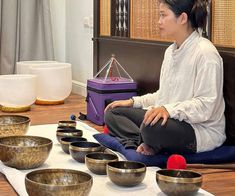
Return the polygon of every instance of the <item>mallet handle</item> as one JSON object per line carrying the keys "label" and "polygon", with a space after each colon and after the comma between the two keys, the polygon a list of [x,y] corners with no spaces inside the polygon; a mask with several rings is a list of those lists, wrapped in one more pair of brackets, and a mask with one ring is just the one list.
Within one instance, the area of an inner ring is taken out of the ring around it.
{"label": "mallet handle", "polygon": [[218,169],[226,169],[235,170],[235,163],[230,163],[226,164],[187,164],[187,168],[200,168],[198,169],[203,168],[201,169],[205,168]]}

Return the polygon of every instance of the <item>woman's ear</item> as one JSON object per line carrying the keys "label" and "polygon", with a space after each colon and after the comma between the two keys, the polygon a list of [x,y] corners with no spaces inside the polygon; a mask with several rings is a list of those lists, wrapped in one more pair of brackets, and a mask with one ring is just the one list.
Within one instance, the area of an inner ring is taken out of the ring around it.
{"label": "woman's ear", "polygon": [[186,24],[187,22],[188,24],[188,15],[184,12],[179,16],[179,20],[182,25]]}

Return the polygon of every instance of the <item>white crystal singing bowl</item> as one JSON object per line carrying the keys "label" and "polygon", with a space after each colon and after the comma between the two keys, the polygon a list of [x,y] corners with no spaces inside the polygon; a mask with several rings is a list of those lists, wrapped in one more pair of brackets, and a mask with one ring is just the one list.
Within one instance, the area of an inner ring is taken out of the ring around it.
{"label": "white crystal singing bowl", "polygon": [[19,74],[30,74],[30,69],[28,69],[32,66],[40,66],[42,64],[50,64],[57,63],[57,61],[19,61],[21,62],[17,62],[16,65],[16,73]]}
{"label": "white crystal singing bowl", "polygon": [[66,98],[70,95],[72,88],[72,81],[71,64],[67,63],[55,63],[53,64],[43,64],[36,66],[31,66],[30,69],[31,74],[33,74],[37,76],[37,97],[36,104],[49,105],[58,104],[62,104]]}
{"label": "white crystal singing bowl", "polygon": [[20,75],[17,74],[13,75],[0,75],[0,103],[2,111],[7,112],[21,112],[29,110],[31,105],[35,102],[36,98],[36,81],[37,77],[34,75]]}

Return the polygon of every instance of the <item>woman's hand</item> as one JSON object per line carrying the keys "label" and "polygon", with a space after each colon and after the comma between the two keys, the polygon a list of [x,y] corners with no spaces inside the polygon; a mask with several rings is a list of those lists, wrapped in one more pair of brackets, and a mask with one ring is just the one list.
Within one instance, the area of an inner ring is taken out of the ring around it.
{"label": "woman's hand", "polygon": [[133,106],[133,100],[131,99],[127,99],[129,100],[122,100],[114,101],[106,106],[106,107],[104,111],[104,112],[108,111],[106,110],[110,108],[120,107],[118,106],[127,107]]}
{"label": "woman's hand", "polygon": [[162,117],[163,119],[163,120],[161,124],[163,127],[167,121],[169,117],[169,113],[168,112],[165,108],[166,107],[160,106],[162,107],[153,108],[147,111],[144,118],[143,122],[145,126],[148,126],[150,123],[150,126],[152,126],[156,124]]}

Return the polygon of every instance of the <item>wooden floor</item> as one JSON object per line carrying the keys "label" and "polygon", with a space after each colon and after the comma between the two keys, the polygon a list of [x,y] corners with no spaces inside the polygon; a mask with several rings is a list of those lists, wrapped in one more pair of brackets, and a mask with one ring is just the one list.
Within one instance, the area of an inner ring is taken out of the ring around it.
{"label": "wooden floor", "polygon": [[[66,101],[64,105],[50,106],[42,106],[36,105],[32,106],[31,111],[23,113],[19,113],[17,114],[25,115],[31,118],[31,125],[50,124],[55,124],[60,120],[64,120],[69,119],[71,114],[75,114],[76,116],[81,112],[86,113],[86,103],[84,97],[78,95],[72,94]],[[203,174],[203,183],[202,188],[207,191],[215,195],[225,195],[223,196],[235,195],[235,175],[234,170],[209,169],[208,169],[193,169]],[[17,195],[15,191],[7,181],[4,175],[0,174],[0,196],[13,196]],[[84,121],[89,125],[95,128],[99,131],[102,131],[103,127],[95,125],[88,121]],[[1,112],[0,114],[7,114]]]}

